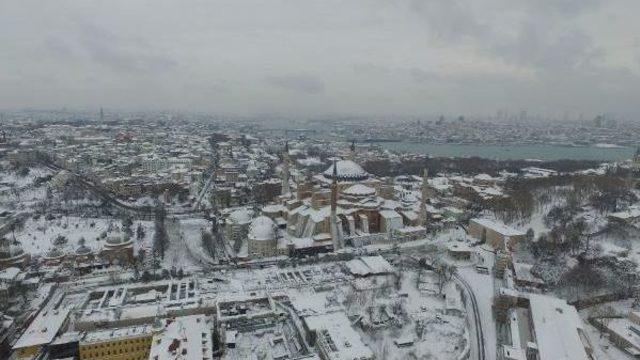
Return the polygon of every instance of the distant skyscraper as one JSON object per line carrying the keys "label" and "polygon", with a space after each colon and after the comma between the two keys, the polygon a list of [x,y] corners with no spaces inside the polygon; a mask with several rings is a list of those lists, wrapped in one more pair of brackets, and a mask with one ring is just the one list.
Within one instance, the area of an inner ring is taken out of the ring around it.
{"label": "distant skyscraper", "polygon": [[102,106],[100,109],[100,121],[101,123],[104,122],[104,112]]}

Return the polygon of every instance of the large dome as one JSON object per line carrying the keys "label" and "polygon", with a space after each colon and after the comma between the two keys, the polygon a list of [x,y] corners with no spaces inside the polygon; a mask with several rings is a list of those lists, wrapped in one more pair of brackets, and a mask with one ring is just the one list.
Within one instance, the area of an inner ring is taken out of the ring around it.
{"label": "large dome", "polygon": [[274,222],[269,218],[265,216],[261,216],[256,218],[252,221],[250,226],[248,235],[250,240],[267,241],[275,239],[275,234],[276,226]]}
{"label": "large dome", "polygon": [[328,169],[324,171],[323,175],[327,178],[332,179],[335,165],[336,169],[337,179],[344,181],[355,181],[364,180],[368,178],[369,174],[359,165],[353,161],[349,160],[340,160],[331,165]]}

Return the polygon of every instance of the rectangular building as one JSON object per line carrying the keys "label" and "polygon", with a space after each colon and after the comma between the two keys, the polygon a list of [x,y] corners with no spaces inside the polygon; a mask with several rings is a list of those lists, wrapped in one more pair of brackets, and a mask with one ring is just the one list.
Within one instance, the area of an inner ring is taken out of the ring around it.
{"label": "rectangular building", "polygon": [[473,237],[479,240],[485,241],[497,250],[504,250],[506,245],[510,247],[516,243],[525,240],[525,232],[523,232],[508,226],[500,222],[488,219],[474,218],[469,221],[468,234]]}

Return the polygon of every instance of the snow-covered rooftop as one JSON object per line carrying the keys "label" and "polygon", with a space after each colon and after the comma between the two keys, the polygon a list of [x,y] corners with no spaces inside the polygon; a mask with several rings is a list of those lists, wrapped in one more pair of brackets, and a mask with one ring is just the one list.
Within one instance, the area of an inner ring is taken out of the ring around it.
{"label": "snow-covered rooftop", "polygon": [[504,224],[490,219],[482,218],[475,218],[473,219],[469,220],[494,231],[504,236],[523,236],[526,234],[519,230],[513,228]]}
{"label": "snow-covered rooftop", "polygon": [[155,335],[151,346],[149,359],[159,360],[180,359],[207,359],[211,358],[213,354],[211,330],[211,323],[205,315],[193,315],[175,318],[170,322],[167,321],[166,329]]}
{"label": "snow-covered rooftop", "polygon": [[356,259],[351,260],[345,264],[349,270],[352,274],[357,275],[364,276],[372,274],[383,274],[393,272],[394,268],[381,256],[377,255],[378,256],[366,256]]}
{"label": "snow-covered rooftop", "polygon": [[361,184],[356,184],[349,187],[342,191],[343,194],[348,195],[357,196],[361,196],[374,195],[375,193],[375,189],[365,185]]}
{"label": "snow-covered rooftop", "polygon": [[531,318],[533,323],[540,360],[585,360],[590,358],[585,349],[590,344],[584,344],[587,340],[583,333],[583,325],[575,307],[568,305],[565,300],[549,296],[532,294],[529,297],[531,312]]}
{"label": "snow-covered rooftop", "polygon": [[271,240],[275,239],[275,230],[276,226],[272,219],[265,216],[261,216],[254,219],[251,223],[249,230],[249,238],[252,240]]}
{"label": "snow-covered rooftop", "polygon": [[66,308],[56,308],[54,300],[51,300],[47,306],[41,310],[38,315],[29,326],[15,344],[13,348],[16,349],[36,346],[40,346],[48,344],[52,341],[67,319],[70,309]]}
{"label": "snow-covered rooftop", "polygon": [[332,360],[343,359],[373,359],[374,355],[370,348],[363,342],[359,334],[352,328],[349,320],[344,312],[335,312],[305,317],[304,320],[309,330],[317,332],[317,338],[324,337],[323,341],[330,342],[334,345],[331,349],[328,355]]}

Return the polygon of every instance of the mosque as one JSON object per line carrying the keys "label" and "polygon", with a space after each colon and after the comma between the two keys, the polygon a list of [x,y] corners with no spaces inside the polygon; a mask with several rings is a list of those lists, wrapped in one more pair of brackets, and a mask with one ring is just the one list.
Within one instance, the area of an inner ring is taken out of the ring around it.
{"label": "mosque", "polygon": [[[288,145],[285,146],[281,175],[282,187],[278,205],[268,205],[262,209],[263,216],[253,219],[249,227],[249,256],[253,258],[276,255],[302,256],[338,250],[346,246],[358,246],[371,241],[388,241],[393,233],[404,232],[419,232],[423,235],[426,221],[426,202],[428,198],[426,188],[426,172],[423,183],[422,200],[414,196],[412,201],[397,201],[393,185],[385,182],[366,172],[355,160],[355,147],[352,143],[350,155],[345,159],[333,158],[329,167],[321,173],[308,176],[297,184],[290,179],[290,163]],[[259,229],[259,237],[251,229]],[[271,220],[266,222],[265,217]]]}

